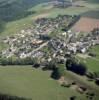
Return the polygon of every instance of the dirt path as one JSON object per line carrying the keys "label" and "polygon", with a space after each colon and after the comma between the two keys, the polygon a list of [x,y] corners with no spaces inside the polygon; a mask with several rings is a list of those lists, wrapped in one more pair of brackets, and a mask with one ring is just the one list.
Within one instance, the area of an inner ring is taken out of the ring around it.
{"label": "dirt path", "polygon": [[65,79],[63,75],[58,81],[60,85],[63,84],[64,81],[65,83]]}
{"label": "dirt path", "polygon": [[86,54],[77,54],[77,56],[82,58],[85,59],[89,57],[91,57]]}

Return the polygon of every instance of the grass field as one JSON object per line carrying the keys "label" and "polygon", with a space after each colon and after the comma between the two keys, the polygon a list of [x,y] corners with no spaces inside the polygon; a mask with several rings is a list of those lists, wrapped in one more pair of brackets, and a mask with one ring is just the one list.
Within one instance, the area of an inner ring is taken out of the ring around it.
{"label": "grass field", "polygon": [[96,57],[87,59],[86,62],[87,60],[87,65],[90,70],[98,72],[97,71],[99,72],[99,45],[96,46],[92,47],[89,51],[96,54]]}
{"label": "grass field", "polygon": [[77,100],[87,100],[85,96],[81,95],[77,92],[74,90],[72,90],[68,88],[61,87],[58,82],[50,78],[50,76],[51,72],[47,71],[43,71],[39,69],[34,69],[30,66],[8,66],[4,67],[0,66],[0,91],[1,93],[5,93],[7,94],[19,96],[28,98],[32,98],[32,100],[69,100],[69,97],[76,95],[77,96]]}
{"label": "grass field", "polygon": [[95,57],[85,57],[85,59],[83,54],[83,57],[78,57],[80,60],[84,62],[87,66],[89,71],[91,71],[96,72],[94,71],[99,72],[99,45],[97,45],[93,47],[89,50],[90,52],[95,54],[97,56]]}
{"label": "grass field", "polygon": [[99,59],[99,45],[95,45],[97,46],[93,46],[89,51],[96,54],[96,58]]}

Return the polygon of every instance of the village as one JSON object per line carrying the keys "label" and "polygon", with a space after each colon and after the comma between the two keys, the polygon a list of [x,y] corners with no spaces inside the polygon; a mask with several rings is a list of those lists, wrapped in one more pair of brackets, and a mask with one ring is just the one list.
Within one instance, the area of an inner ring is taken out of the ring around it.
{"label": "village", "polygon": [[[40,58],[41,62],[43,58],[44,62],[45,60],[50,61],[54,58],[58,58],[56,59],[65,61],[66,59],[65,55],[69,54],[68,55],[80,53],[87,53],[88,49],[92,46],[97,45],[99,44],[99,29],[94,29],[94,32],[92,32],[86,35],[87,36],[81,36],[79,39],[78,36],[79,32],[73,32],[73,31],[69,29],[68,31],[67,29],[64,31],[56,31],[57,30],[66,28],[75,20],[73,19],[77,19],[76,17],[72,16],[62,15],[64,16],[59,16],[55,18],[45,18],[39,19],[35,21],[35,26],[27,29],[22,30],[18,33],[17,34],[12,36],[8,36],[5,38],[4,38],[2,42],[8,45],[8,47],[7,49],[2,51],[1,54],[2,57],[7,57],[5,58],[14,57],[12,56],[19,58],[24,58],[29,57],[36,58]],[[56,30],[55,36],[51,36],[52,35]],[[44,49],[49,48],[51,49],[47,49],[47,51]]]}

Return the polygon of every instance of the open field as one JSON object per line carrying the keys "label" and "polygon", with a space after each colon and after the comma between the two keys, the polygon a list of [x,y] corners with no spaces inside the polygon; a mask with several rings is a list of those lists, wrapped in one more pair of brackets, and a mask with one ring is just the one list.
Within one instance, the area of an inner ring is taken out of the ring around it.
{"label": "open field", "polygon": [[87,57],[86,58],[79,56],[77,56],[77,57],[80,61],[85,63],[89,71],[94,72],[99,72],[99,59],[90,57],[91,58]]}
{"label": "open field", "polygon": [[72,90],[68,88],[61,87],[58,82],[50,78],[50,76],[51,72],[47,71],[43,71],[39,69],[34,69],[30,66],[6,66],[4,67],[0,66],[0,92],[3,93],[19,96],[30,98],[32,98],[32,100],[68,100],[69,98],[70,97],[75,95],[79,98],[76,100],[87,100],[85,96],[81,95],[74,90]]}
{"label": "open field", "polygon": [[[80,60],[83,61],[87,66],[89,71],[93,71],[93,72],[99,72],[99,46],[98,45],[93,47],[89,50],[92,53],[96,54],[96,57],[89,57],[87,56],[86,55],[84,56],[83,54],[82,56],[78,56],[78,57]],[[84,57],[86,57],[84,58]],[[79,55],[79,54],[78,55]]]}
{"label": "open field", "polygon": [[92,59],[92,57],[86,60],[87,61],[87,65],[90,70],[94,71],[99,72],[99,46],[98,45],[93,47],[90,49],[90,53],[91,52],[96,54],[96,57],[93,57]]}
{"label": "open field", "polygon": [[72,27],[72,31],[73,30],[77,32],[86,32],[84,33],[88,32],[87,33],[91,32],[94,28],[99,28],[99,19],[95,19],[86,17],[81,17],[79,21]]}
{"label": "open field", "polygon": [[93,46],[89,51],[96,54],[96,58],[99,59],[99,45],[95,45],[97,46]]}

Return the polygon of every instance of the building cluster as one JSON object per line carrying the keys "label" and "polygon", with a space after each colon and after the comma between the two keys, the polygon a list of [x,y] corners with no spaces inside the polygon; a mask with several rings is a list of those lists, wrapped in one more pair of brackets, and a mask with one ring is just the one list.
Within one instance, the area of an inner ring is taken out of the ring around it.
{"label": "building cluster", "polygon": [[[44,18],[36,20],[34,24],[34,27],[33,27],[26,29],[22,30],[15,35],[13,36],[9,36],[4,39],[3,40],[4,43],[8,44],[8,48],[7,49],[2,51],[2,56],[9,58],[9,57],[16,56],[20,58],[21,58],[30,57],[28,56],[34,57],[43,56],[43,53],[40,51],[39,50],[45,46],[46,45],[48,44],[45,42],[48,42],[50,38],[48,35],[50,33],[54,31],[52,30],[58,29],[64,25],[66,25],[70,23],[70,21],[74,18],[71,16],[65,15],[63,16],[59,16],[55,18]],[[37,52],[38,51],[38,54]]]}
{"label": "building cluster", "polygon": [[[35,25],[35,27],[23,30],[22,30],[18,33],[16,35],[7,37],[4,39],[3,40],[4,43],[8,44],[8,48],[7,49],[2,51],[1,54],[2,56],[7,58],[12,57],[24,58],[28,57],[39,58],[45,59],[44,58],[49,61],[53,59],[53,58],[57,58],[59,60],[65,60],[65,55],[68,54],[76,54],[78,52],[82,53],[86,53],[89,48],[93,45],[95,45],[99,44],[99,29],[94,30],[94,31],[89,34],[85,36],[83,36],[78,39],[77,35],[79,34],[74,32],[73,32],[70,30],[69,30],[65,32],[57,33],[56,37],[50,37],[50,32],[53,32],[53,30],[58,29],[66,24],[66,25],[70,23],[70,18],[72,21],[72,17],[70,17],[65,15],[63,16],[59,16],[55,18],[51,19],[44,19],[46,18],[36,20]],[[44,48],[50,48],[46,53],[44,50]]]}

